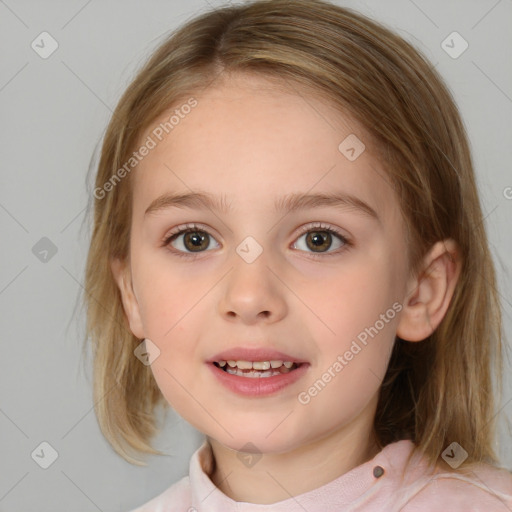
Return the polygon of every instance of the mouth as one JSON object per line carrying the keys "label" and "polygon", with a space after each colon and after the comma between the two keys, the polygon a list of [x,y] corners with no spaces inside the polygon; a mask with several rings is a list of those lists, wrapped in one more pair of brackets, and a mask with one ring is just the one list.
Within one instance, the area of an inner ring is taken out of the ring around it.
{"label": "mouth", "polygon": [[206,361],[214,376],[225,388],[238,395],[255,398],[274,395],[288,387],[293,385],[307,374],[310,363],[299,354],[284,353],[269,346],[252,347],[242,346],[232,348],[216,354]]}
{"label": "mouth", "polygon": [[274,360],[257,361],[237,360],[221,360],[213,362],[213,365],[226,373],[247,378],[267,378],[290,373],[297,369],[305,364],[292,361]]}

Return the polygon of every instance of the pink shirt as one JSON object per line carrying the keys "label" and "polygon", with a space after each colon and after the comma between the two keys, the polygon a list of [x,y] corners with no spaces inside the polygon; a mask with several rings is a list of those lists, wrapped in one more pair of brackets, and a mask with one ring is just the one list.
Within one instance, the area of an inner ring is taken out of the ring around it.
{"label": "pink shirt", "polygon": [[[265,505],[234,501],[217,489],[208,476],[212,465],[212,451],[207,441],[192,455],[189,467],[189,476],[183,478],[157,497],[132,512],[328,512],[507,512],[512,512],[512,475],[509,471],[482,464],[467,474],[457,470],[450,472],[438,468],[434,471],[429,471],[426,459],[418,457],[412,462],[403,482],[400,477],[407,458],[414,446],[411,441],[403,440],[388,445],[371,460],[355,468],[321,487],[291,498],[272,504]],[[379,465],[384,471],[374,470]]]}

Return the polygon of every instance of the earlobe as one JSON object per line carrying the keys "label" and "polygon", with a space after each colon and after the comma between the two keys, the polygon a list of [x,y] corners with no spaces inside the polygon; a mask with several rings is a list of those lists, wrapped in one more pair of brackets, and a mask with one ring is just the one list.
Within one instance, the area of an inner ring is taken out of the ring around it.
{"label": "earlobe", "polygon": [[111,260],[110,266],[115,280],[120,291],[124,311],[129,323],[130,329],[135,336],[140,339],[145,338],[143,326],[138,302],[133,290],[131,275],[128,262],[115,258]]}
{"label": "earlobe", "polygon": [[411,290],[405,298],[403,310],[397,329],[397,336],[408,341],[422,341],[432,334],[442,321],[451,302],[461,268],[460,254],[456,242],[451,239],[436,242],[424,259],[423,269],[416,278],[410,280],[408,284]]}

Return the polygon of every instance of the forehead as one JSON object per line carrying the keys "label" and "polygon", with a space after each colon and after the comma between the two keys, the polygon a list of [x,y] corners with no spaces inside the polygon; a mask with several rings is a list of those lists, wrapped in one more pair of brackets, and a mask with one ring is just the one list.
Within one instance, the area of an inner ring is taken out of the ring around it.
{"label": "forehead", "polygon": [[191,95],[197,103],[192,109],[185,107],[188,97],[176,103],[146,129],[140,140],[141,144],[151,138],[155,147],[139,163],[134,174],[134,209],[145,208],[157,196],[167,191],[188,192],[198,189],[227,197],[230,204],[243,206],[250,202],[255,206],[269,208],[282,194],[294,192],[326,192],[335,188],[356,195],[383,214],[396,207],[396,199],[385,172],[375,156],[377,147],[362,126],[325,100],[298,85],[251,75],[235,75],[216,82],[199,94]]}

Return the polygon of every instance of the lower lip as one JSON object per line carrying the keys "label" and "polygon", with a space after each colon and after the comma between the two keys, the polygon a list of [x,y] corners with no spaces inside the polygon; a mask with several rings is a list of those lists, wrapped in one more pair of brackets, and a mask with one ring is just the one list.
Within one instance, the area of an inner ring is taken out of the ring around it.
{"label": "lower lip", "polygon": [[212,363],[207,363],[213,373],[225,387],[240,395],[247,396],[260,396],[274,394],[294,383],[302,377],[309,367],[309,363],[304,363],[296,369],[284,374],[269,377],[255,378],[241,377],[241,376],[229,374]]}

